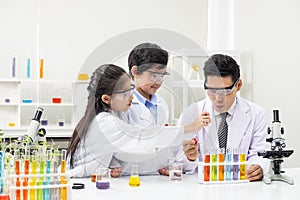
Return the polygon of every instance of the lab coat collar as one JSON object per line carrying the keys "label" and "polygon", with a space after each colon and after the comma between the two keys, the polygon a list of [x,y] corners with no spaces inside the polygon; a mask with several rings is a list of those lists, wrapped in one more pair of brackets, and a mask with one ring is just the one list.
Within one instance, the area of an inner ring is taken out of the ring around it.
{"label": "lab coat collar", "polygon": [[[237,96],[236,99],[236,104],[234,107],[232,115],[232,120],[229,121],[230,125],[229,124],[227,146],[230,147],[238,147],[241,140],[250,122],[251,118],[252,117],[248,115],[250,109],[249,106],[242,101],[241,100],[239,96]],[[207,126],[202,129],[204,129],[203,133],[203,137],[208,137],[208,135],[206,134],[213,133],[217,133],[216,121],[215,120],[212,103],[209,99],[205,99],[204,104],[202,108],[198,108],[200,112],[207,111],[210,113],[211,117],[211,123]],[[218,145],[218,139],[217,134],[213,134],[209,137],[210,139],[211,146],[213,146],[217,147]]]}
{"label": "lab coat collar", "polygon": [[[145,105],[143,101],[142,103],[138,98],[136,94],[134,92],[134,97],[132,101],[132,104],[134,104],[138,105],[140,113],[139,114],[140,118],[143,120],[147,121],[151,124],[156,124],[156,121],[150,111]],[[161,103],[160,102],[159,98],[157,98],[157,104]],[[159,111],[158,112],[159,114]]]}
{"label": "lab coat collar", "polygon": [[251,116],[249,114],[250,109],[248,105],[243,101],[242,101],[240,97],[237,96],[236,101],[236,105],[234,110],[233,111],[232,120],[228,123],[230,123],[228,131],[228,136],[229,140],[227,140],[227,146],[230,147],[238,147],[243,136],[247,130],[246,130],[251,120]]}

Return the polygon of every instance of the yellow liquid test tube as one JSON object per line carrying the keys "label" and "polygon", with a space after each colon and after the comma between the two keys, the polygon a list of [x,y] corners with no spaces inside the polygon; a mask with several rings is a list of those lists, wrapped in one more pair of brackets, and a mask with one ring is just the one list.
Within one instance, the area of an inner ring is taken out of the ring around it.
{"label": "yellow liquid test tube", "polygon": [[[29,192],[29,196],[30,200],[35,200],[36,190],[37,189],[30,189]],[[32,186],[33,188],[36,184],[36,182],[32,181],[30,183],[31,188]]]}
{"label": "yellow liquid test tube", "polygon": [[219,181],[224,181],[224,167],[225,155],[225,151],[223,148],[219,150],[218,158],[219,160],[219,175],[218,173],[219,177]]}
{"label": "yellow liquid test tube", "polygon": [[246,157],[245,153],[241,153],[240,156],[240,164],[241,162],[240,167],[240,180],[246,180],[246,164],[242,164],[245,163],[246,159]]}
{"label": "yellow liquid test tube", "polygon": [[[61,154],[62,158],[61,163],[61,172],[63,175],[66,171],[66,150],[61,150]],[[60,195],[60,199],[63,200],[67,200],[67,187],[62,187],[61,190]],[[65,176],[62,175],[61,178],[61,184],[67,184],[67,180]]]}
{"label": "yellow liquid test tube", "polygon": [[[35,175],[37,174],[37,169],[38,165],[36,155],[37,157],[37,153],[38,152],[34,151],[32,157],[32,162],[31,171],[32,175]],[[33,184],[35,185],[36,183],[36,178],[37,177],[33,176],[32,179]]]}

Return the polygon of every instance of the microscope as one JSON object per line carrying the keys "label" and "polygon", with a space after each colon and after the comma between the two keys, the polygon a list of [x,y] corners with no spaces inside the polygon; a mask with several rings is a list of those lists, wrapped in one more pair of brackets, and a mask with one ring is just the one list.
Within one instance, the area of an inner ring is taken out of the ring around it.
{"label": "microscope", "polygon": [[39,128],[40,126],[40,122],[44,109],[40,107],[38,107],[35,112],[35,114],[31,121],[28,129],[26,134],[17,138],[18,144],[23,144],[24,146],[31,145],[36,142],[41,145],[45,142],[46,138],[45,136],[46,134],[46,130],[43,128]]}
{"label": "microscope", "polygon": [[268,132],[271,136],[272,137],[266,139],[266,141],[271,143],[271,151],[259,152],[258,153],[259,156],[263,156],[265,158],[271,159],[270,168],[268,174],[264,175],[263,180],[266,184],[271,184],[272,181],[282,181],[292,185],[294,184],[294,182],[292,178],[282,174],[285,172],[281,170],[281,163],[283,162],[283,158],[288,157],[295,151],[291,150],[283,150],[286,146],[285,140],[282,136],[284,133],[284,129],[285,128],[281,127],[281,123],[279,120],[279,110],[273,110],[273,117],[272,128],[268,127]]}

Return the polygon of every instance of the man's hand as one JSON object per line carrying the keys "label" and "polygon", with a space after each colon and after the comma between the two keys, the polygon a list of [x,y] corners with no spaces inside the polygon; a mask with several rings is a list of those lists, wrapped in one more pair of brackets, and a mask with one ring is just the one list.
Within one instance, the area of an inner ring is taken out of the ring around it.
{"label": "man's hand", "polygon": [[191,124],[187,125],[184,126],[185,133],[194,132],[196,132],[203,128],[203,127],[208,126],[211,121],[210,115],[209,112],[205,111],[198,115],[198,116]]}
{"label": "man's hand", "polygon": [[197,159],[199,155],[198,152],[198,144],[196,139],[191,139],[193,140],[184,140],[183,143],[183,150],[188,160],[193,161]]}
{"label": "man's hand", "polygon": [[254,164],[256,165],[251,165],[249,169],[246,171],[247,179],[250,181],[258,181],[262,180],[263,176],[263,170],[260,165]]}
{"label": "man's hand", "polygon": [[160,175],[169,176],[169,170],[166,168],[160,168],[158,171]]}

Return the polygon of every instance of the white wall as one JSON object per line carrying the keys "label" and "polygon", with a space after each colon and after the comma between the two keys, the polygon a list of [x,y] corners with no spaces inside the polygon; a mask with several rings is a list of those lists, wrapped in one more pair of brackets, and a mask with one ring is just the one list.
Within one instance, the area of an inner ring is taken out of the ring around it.
{"label": "white wall", "polygon": [[300,46],[300,28],[299,24],[300,14],[300,1],[296,0],[263,0],[254,0],[250,1],[246,0],[235,1],[235,49],[253,50],[253,76],[254,80],[253,97],[255,102],[265,108],[270,125],[273,119],[272,110],[276,108],[280,109],[280,119],[285,130],[285,136],[287,145],[286,149],[295,149],[294,154],[289,158],[285,159],[284,166],[296,167],[300,167],[300,148],[299,144],[300,138],[298,123],[298,115],[300,112],[300,103],[299,84],[300,64],[299,60]]}
{"label": "white wall", "polygon": [[[11,76],[12,57],[16,56],[17,75],[21,78],[26,78],[26,60],[29,56],[32,60],[32,65],[35,66],[36,64],[35,62],[36,58],[38,41],[37,28],[37,0],[28,0],[24,1],[18,0],[0,0],[0,78],[7,78]],[[31,75],[36,76],[34,69]]]}
{"label": "white wall", "polygon": [[[0,52],[2,56],[0,60],[0,66],[6,69],[10,64],[12,56],[5,53],[10,48],[12,52],[19,51],[20,58],[27,50],[33,52],[37,49],[39,55],[45,59],[45,79],[61,79],[74,80],[77,76],[78,72],[85,60],[93,50],[107,40],[119,34],[141,28],[156,28],[172,30],[189,37],[200,45],[206,47],[207,13],[207,0],[189,0],[185,1],[159,0],[131,0],[127,1],[119,0],[40,0],[31,0],[27,2],[20,0],[0,0],[0,12],[2,16],[0,19],[1,30],[8,30],[6,35],[0,34]],[[11,46],[16,43],[15,38],[19,38],[23,41],[28,38],[33,39],[28,41],[31,45],[27,45],[24,49],[12,48]],[[22,26],[28,26],[23,22],[27,17],[33,22],[29,23],[28,29]],[[0,73],[0,79],[10,74],[8,70]],[[39,31],[38,43],[35,42],[36,34]],[[39,12],[39,16],[30,16],[37,12],[37,7]],[[9,26],[18,27],[16,31]],[[17,74],[21,77],[26,77],[22,74]],[[35,65],[35,71],[38,71]],[[6,45],[2,45],[4,41]]]}

